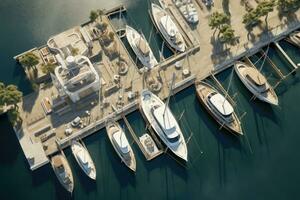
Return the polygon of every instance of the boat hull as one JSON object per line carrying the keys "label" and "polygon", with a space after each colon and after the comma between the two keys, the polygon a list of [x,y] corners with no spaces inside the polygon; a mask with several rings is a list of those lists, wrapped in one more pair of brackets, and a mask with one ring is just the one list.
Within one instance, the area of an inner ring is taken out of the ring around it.
{"label": "boat hull", "polygon": [[182,45],[177,45],[173,42],[170,39],[167,33],[161,27],[159,23],[158,14],[160,14],[163,16],[169,16],[169,15],[166,11],[156,4],[152,3],[151,8],[151,18],[157,30],[159,31],[163,38],[171,49],[173,49],[179,52],[184,52],[186,49],[186,45],[182,36],[177,27],[176,28],[177,30],[180,35],[180,39],[182,43]]}
{"label": "boat hull", "polygon": [[[93,161],[89,153],[85,147],[80,143],[77,141],[73,141],[71,147],[72,153],[75,159],[80,167],[87,176],[93,180],[96,180],[96,169]],[[90,170],[87,170],[79,160],[78,156],[77,155],[81,149],[82,152],[83,150],[87,160],[88,161],[91,168]]]}
{"label": "boat hull", "polygon": [[[54,172],[61,185],[69,192],[72,193],[74,188],[74,181],[72,172],[67,160],[65,156],[63,155],[55,155],[51,160],[51,162],[50,162]],[[55,168],[53,161],[53,158],[56,156],[60,157],[60,158],[62,162],[63,166],[68,173],[69,173],[69,177],[70,181],[68,184],[64,183],[59,174]]]}
{"label": "boat hull", "polygon": [[256,72],[262,74],[255,68],[251,67],[246,64],[242,62],[236,62],[234,66],[235,70],[236,73],[243,84],[252,94],[260,100],[267,103],[278,106],[278,98],[274,90],[267,81],[266,83],[268,86],[269,90],[266,97],[263,95],[256,90],[247,82],[246,77],[243,76],[240,70],[241,70],[240,68],[242,65],[256,70]]}
{"label": "boat hull", "polygon": [[221,127],[222,128],[224,128],[231,133],[235,135],[243,135],[242,129],[240,123],[237,116],[235,112],[234,111],[233,116],[234,122],[230,123],[227,122],[223,120],[215,114],[209,106],[206,101],[206,97],[200,90],[202,89],[199,87],[203,87],[205,88],[211,92],[213,91],[217,92],[217,90],[208,84],[203,82],[197,82],[199,83],[195,83],[196,90],[196,94],[198,99],[202,105],[207,111]]}
{"label": "boat hull", "polygon": [[180,158],[186,162],[188,159],[188,155],[186,143],[183,135],[178,124],[176,124],[177,129],[179,133],[181,139],[180,144],[177,145],[177,149],[176,147],[171,145],[163,135],[165,134],[163,132],[155,120],[153,116],[149,114],[149,111],[146,106],[147,102],[143,101],[143,95],[147,94],[148,93],[152,95],[159,104],[164,105],[165,105],[160,99],[149,91],[147,91],[147,90],[142,92],[140,105],[140,109],[143,115],[148,122],[149,123],[156,134],[162,141],[176,156]]}
{"label": "boat hull", "polygon": [[[131,47],[134,52],[140,61],[146,68],[150,69],[154,67],[154,66],[158,64],[158,63],[149,45],[143,36],[136,31],[136,30],[129,26],[126,26],[126,32],[125,32],[127,40]],[[138,40],[137,39],[143,40],[144,41],[146,45],[149,50],[149,62],[147,62],[145,58],[139,51],[136,45],[135,44],[134,40]],[[132,37],[135,35],[137,38]]]}
{"label": "boat hull", "polygon": [[[120,126],[117,122],[112,122],[106,125],[106,131],[109,139],[115,151],[125,165],[134,172],[136,171],[136,161],[135,156],[132,149],[130,145],[129,146],[130,157],[131,159],[129,163],[125,158],[124,160],[124,158],[119,151],[120,150],[116,147],[114,141],[113,143],[112,134],[110,130],[109,130],[112,124],[113,125],[123,131]],[[124,131],[123,134],[125,134]]]}

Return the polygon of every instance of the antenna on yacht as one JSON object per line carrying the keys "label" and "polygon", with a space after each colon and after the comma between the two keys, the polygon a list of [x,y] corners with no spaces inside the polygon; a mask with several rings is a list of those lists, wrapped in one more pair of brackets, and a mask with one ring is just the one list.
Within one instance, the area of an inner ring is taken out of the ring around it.
{"label": "antenna on yacht", "polygon": [[169,89],[170,87],[169,93],[165,106],[163,114],[164,118],[165,116],[166,109],[169,105],[170,97],[171,97],[172,91],[176,76],[174,72],[173,74],[172,79]]}

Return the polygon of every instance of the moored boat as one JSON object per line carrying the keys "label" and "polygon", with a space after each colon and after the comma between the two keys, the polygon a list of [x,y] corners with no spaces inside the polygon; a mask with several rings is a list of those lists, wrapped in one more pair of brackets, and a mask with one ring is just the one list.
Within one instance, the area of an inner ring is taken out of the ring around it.
{"label": "moored boat", "polygon": [[237,61],[234,66],[235,70],[235,71],[240,79],[248,90],[253,93],[253,95],[262,101],[275,105],[278,105],[278,98],[274,90],[267,81],[266,79],[261,73],[258,69],[254,68],[243,62]]}
{"label": "moored boat", "polygon": [[50,162],[53,169],[58,179],[61,184],[68,192],[72,193],[74,188],[74,181],[72,172],[67,160],[65,156],[60,154],[58,154],[52,157]]}
{"label": "moored boat", "polygon": [[180,128],[174,116],[168,106],[158,97],[148,90],[144,90],[141,95],[140,104],[141,110],[145,117],[152,127],[154,131],[168,148],[177,156],[186,162],[188,159],[188,152],[186,143],[184,137]]}
{"label": "moored boat", "polygon": [[177,51],[182,52],[184,52],[186,48],[186,45],[182,35],[179,31],[178,27],[177,27],[172,19],[168,13],[158,5],[153,3],[151,5],[151,13],[153,21],[156,27],[166,41],[169,46]]}
{"label": "moored boat", "polygon": [[199,19],[197,11],[195,6],[192,0],[173,0],[173,1],[175,5],[186,20],[188,22],[192,24],[195,24],[199,22]]}
{"label": "moored boat", "polygon": [[239,135],[243,135],[243,134],[240,122],[231,104],[227,101],[225,97],[219,93],[216,89],[207,83],[200,81],[195,83],[197,96],[199,100],[201,103],[213,118],[218,122],[220,126],[225,128],[226,129],[230,132]]}
{"label": "moored boat", "polygon": [[132,27],[128,26],[126,26],[126,37],[131,47],[138,58],[145,67],[149,69],[153,68],[154,66],[158,64],[156,59],[149,45],[144,37],[134,29]]}
{"label": "moored boat", "polygon": [[93,161],[88,151],[80,142],[73,140],[71,146],[72,153],[75,158],[77,162],[80,167],[88,177],[94,180],[96,180],[96,169]]}
{"label": "moored boat", "polygon": [[118,155],[121,159],[124,164],[133,171],[135,172],[136,170],[136,161],[135,156],[131,147],[129,143],[123,130],[117,122],[110,122],[106,125],[106,129],[108,137],[113,147]]}
{"label": "moored boat", "polygon": [[295,45],[300,48],[300,31],[297,31],[293,33],[289,36],[290,41]]}

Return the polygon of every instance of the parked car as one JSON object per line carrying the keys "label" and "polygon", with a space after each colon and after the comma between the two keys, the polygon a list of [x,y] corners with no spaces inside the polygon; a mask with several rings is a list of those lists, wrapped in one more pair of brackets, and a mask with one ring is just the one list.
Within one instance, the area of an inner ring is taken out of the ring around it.
{"label": "parked car", "polygon": [[76,127],[80,125],[82,121],[80,117],[76,117],[74,120],[73,119],[71,123],[72,127]]}

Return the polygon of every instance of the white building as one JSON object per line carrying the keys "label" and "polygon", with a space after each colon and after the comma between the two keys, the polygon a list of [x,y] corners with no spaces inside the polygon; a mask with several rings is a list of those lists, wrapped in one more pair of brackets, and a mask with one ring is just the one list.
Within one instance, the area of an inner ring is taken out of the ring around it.
{"label": "white building", "polygon": [[68,96],[74,103],[85,97],[91,94],[100,90],[100,81],[99,76],[94,67],[90,61],[86,56],[78,55],[74,57],[72,56],[68,56],[65,61],[59,54],[56,55],[57,61],[61,65],[55,68],[55,75],[51,74],[52,79],[54,84],[59,91],[59,95],[63,97]]}

